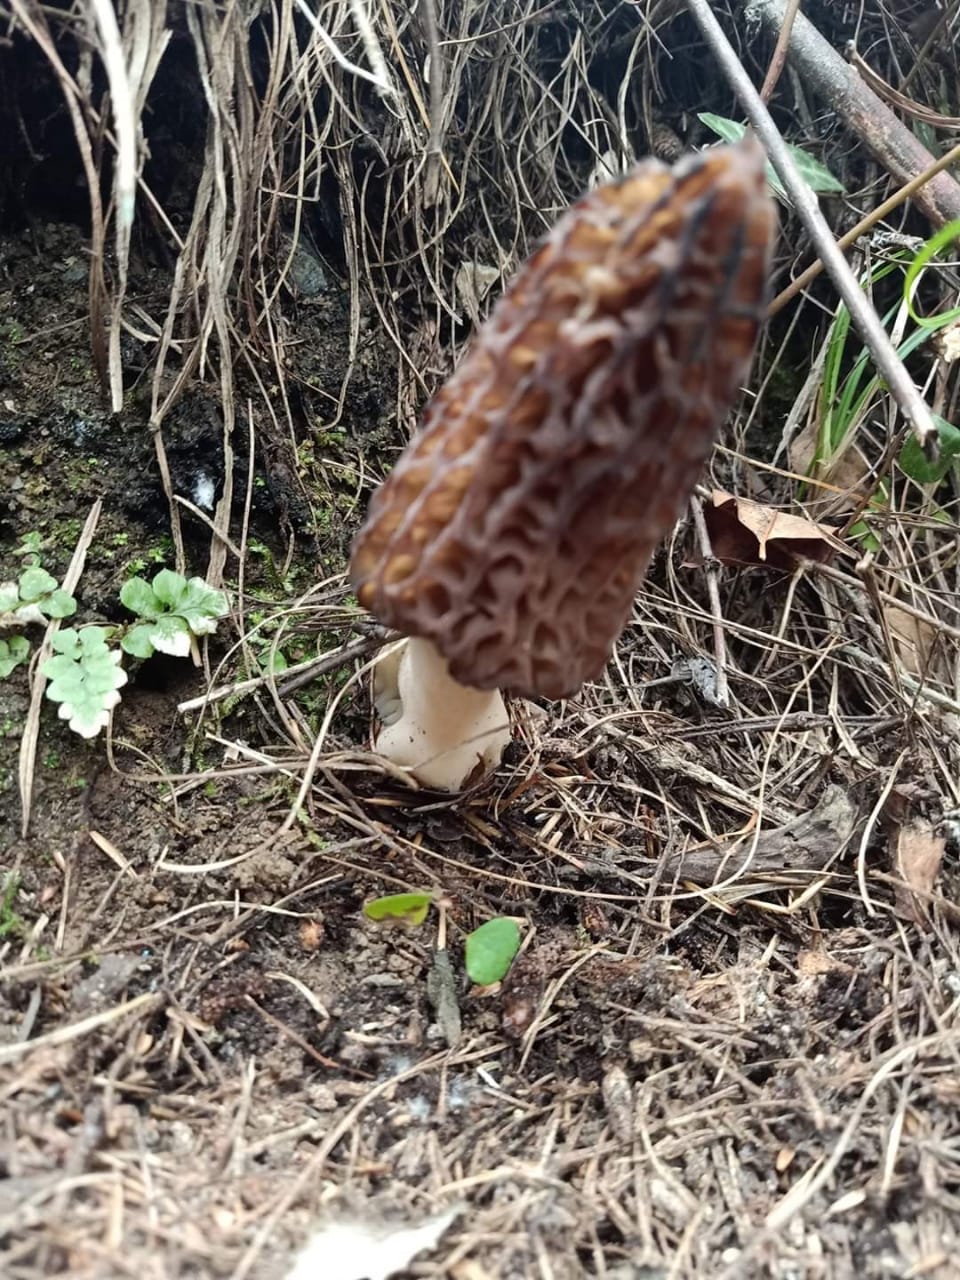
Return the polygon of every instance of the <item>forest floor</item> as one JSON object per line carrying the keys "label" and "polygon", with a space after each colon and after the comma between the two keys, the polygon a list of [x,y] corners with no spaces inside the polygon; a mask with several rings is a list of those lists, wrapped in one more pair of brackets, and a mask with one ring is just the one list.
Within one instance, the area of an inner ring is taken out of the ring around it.
{"label": "forest floor", "polygon": [[[159,656],[135,663],[107,734],[83,741],[41,703],[36,752],[24,753],[34,668],[25,663],[0,683],[0,1267],[4,1279],[282,1280],[314,1231],[336,1224],[310,1274],[328,1280],[394,1273],[465,1280],[950,1278],[960,1274],[960,875],[946,774],[957,727],[955,678],[942,673],[932,702],[917,687],[850,556],[820,566],[751,558],[720,576],[732,695],[729,711],[712,705],[700,677],[713,660],[714,617],[703,565],[685,528],[660,553],[604,680],[523,725],[501,769],[456,800],[400,787],[371,760],[365,661],[381,638],[348,595],[345,561],[370,488],[410,425],[411,405],[391,393],[403,365],[370,300],[325,265],[296,303],[287,423],[269,419],[277,388],[239,379],[232,454],[243,565],[231,552],[223,580],[233,609],[193,662]],[[124,336],[125,411],[111,416],[91,364],[86,236],[76,225],[40,220],[0,238],[0,582],[15,577],[31,553],[59,580],[92,527],[77,595],[81,622],[122,624],[121,584],[173,565],[176,550],[150,422],[149,337]],[[181,509],[188,572],[203,575],[211,543],[208,496],[222,486],[225,456],[219,385],[207,370],[164,422],[165,458]],[[497,915],[522,922],[522,952],[501,987],[472,990],[463,970],[464,936]],[[133,254],[126,313],[161,317],[171,290],[170,270]],[[736,435],[713,477],[770,502],[786,500]],[[362,911],[373,897],[429,889],[434,905],[420,926],[373,924]],[[936,521],[884,525],[893,556],[917,567],[944,530]],[[930,639],[926,605],[913,609],[914,637],[954,655],[956,625]],[[317,405],[338,405],[336,430],[316,431]],[[449,953],[453,979],[438,985],[438,948]]]}

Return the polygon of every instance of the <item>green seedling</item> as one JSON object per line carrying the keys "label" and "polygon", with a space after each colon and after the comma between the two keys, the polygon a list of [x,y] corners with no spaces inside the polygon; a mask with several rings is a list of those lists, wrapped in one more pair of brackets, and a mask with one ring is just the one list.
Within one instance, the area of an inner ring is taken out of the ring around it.
{"label": "green seedling", "polygon": [[101,627],[89,626],[79,630],[72,628],[63,628],[51,639],[55,654],[43,664],[42,673],[50,682],[46,690],[46,697],[59,704],[58,716],[68,722],[73,731],[86,738],[94,737],[109,721],[110,712],[120,701],[119,689],[127,683],[127,674],[120,665],[122,658],[121,650],[109,648],[107,640],[111,630]]}
{"label": "green seedling", "polygon": [[486,922],[467,936],[465,946],[465,966],[471,981],[480,986],[489,986],[502,980],[506,975],[519,949],[520,943],[520,931],[516,920],[509,918],[495,918]]}
{"label": "green seedling", "polygon": [[[514,918],[493,918],[466,936],[465,943],[465,967],[470,980],[478,986],[489,986],[502,980],[508,971],[520,947],[520,928]],[[375,923],[400,922],[412,928],[421,927],[436,896],[429,891],[415,891],[406,893],[382,896],[364,904],[363,915]]]}
{"label": "green seedling", "polygon": [[158,572],[150,583],[138,576],[129,580],[121,587],[120,598],[125,607],[144,620],[133,627],[122,636],[121,645],[125,652],[142,659],[150,658],[156,650],[169,655],[184,657],[190,655],[194,637],[209,634],[216,629],[217,620],[229,610],[225,596],[209,587],[200,577],[185,579],[181,574],[165,569]]}
{"label": "green seedling", "polygon": [[71,616],[76,611],[76,600],[60,588],[56,579],[37,563],[24,569],[15,582],[0,583],[0,626],[24,625],[35,622],[44,622],[50,618],[63,618]]}
{"label": "green seedling", "polygon": [[[789,145],[789,149],[799,173],[810,188],[816,193],[844,193],[845,187],[824,165],[798,146]],[[745,124],[707,112],[698,113],[699,120],[726,143],[737,143],[744,137],[747,128]],[[769,161],[766,166],[767,182],[773,194],[786,206],[792,203],[783,185]]]}
{"label": "green seedling", "polygon": [[15,668],[25,662],[29,656],[30,646],[26,638],[22,636],[16,635],[7,640],[0,639],[0,680],[7,678]]}

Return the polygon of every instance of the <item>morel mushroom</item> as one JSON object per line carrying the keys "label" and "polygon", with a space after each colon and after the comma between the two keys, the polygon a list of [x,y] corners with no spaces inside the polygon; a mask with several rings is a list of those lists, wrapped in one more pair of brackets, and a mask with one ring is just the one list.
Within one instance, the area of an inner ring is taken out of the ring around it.
{"label": "morel mushroom", "polygon": [[[416,638],[380,683],[380,700],[396,702],[403,686],[403,712],[374,745],[429,786],[455,791],[507,741],[507,716],[499,691],[558,700],[600,673],[627,620],[651,555],[682,510],[748,368],[765,308],[775,210],[765,187],[763,150],[750,139],[684,158],[672,169],[652,159],[584,196],[564,215],[506,290],[462,362],[425,410],[421,429],[377,491],[353,548],[351,574],[358,601],[384,624]],[[455,692],[460,685],[469,706],[461,726]],[[446,681],[440,692],[431,683],[438,670]]]}

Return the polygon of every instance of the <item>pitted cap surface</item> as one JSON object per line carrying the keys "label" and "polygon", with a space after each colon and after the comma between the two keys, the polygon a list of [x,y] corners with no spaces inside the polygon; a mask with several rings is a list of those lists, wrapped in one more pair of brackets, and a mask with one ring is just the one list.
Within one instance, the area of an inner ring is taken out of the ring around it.
{"label": "pitted cap surface", "polygon": [[512,281],[455,372],[427,405],[420,431],[376,493],[353,549],[351,575],[359,602],[387,626],[433,641],[461,684],[556,699],[571,694],[600,673],[629,617],[635,593],[657,545],[677,520],[748,369],[766,303],[769,257],[776,221],[759,144],[748,141],[687,157],[672,168],[647,160],[620,180],[592,191],[570,208]]}

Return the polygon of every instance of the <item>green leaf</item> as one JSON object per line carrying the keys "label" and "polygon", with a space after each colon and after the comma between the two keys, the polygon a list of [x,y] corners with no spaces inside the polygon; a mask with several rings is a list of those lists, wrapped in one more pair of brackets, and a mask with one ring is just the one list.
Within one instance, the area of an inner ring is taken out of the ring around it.
{"label": "green leaf", "polygon": [[923,484],[940,483],[960,455],[960,430],[934,413],[934,420],[937,427],[940,456],[936,462],[930,462],[926,457],[916,439],[912,436],[906,441],[900,455],[899,464],[906,475],[918,483]]}
{"label": "green leaf", "polygon": [[288,669],[288,661],[282,650],[278,649],[272,652],[266,649],[257,655],[258,662],[262,669],[274,675],[280,674]]}
{"label": "green leaf", "polygon": [[865,521],[861,520],[849,527],[848,536],[859,541],[864,550],[875,554],[879,552],[882,544]]}
{"label": "green leaf", "polygon": [[[819,193],[827,192],[842,193],[846,188],[823,164],[801,148],[790,143],[789,148],[795,164],[802,178],[813,191]],[[746,125],[709,112],[698,113],[699,120],[727,143],[738,143],[746,133]],[[768,185],[780,200],[787,204],[791,203],[786,190],[771,164],[766,162],[766,176]]]}
{"label": "green leaf", "polygon": [[195,634],[205,634],[215,629],[215,620],[228,612],[228,602],[224,594],[209,587],[202,578],[194,577],[186,581],[176,612],[187,620]]}
{"label": "green leaf", "polygon": [[789,148],[800,175],[811,189],[817,193],[845,193],[844,184],[836,178],[829,169],[813,156],[800,147],[789,144]]}
{"label": "green leaf", "polygon": [[385,920],[399,921],[411,927],[419,927],[424,922],[434,897],[431,892],[410,892],[379,897],[365,904],[363,908],[363,914],[372,921],[381,922]]}
{"label": "green leaf", "polygon": [[136,658],[146,659],[154,655],[155,649],[150,637],[153,623],[142,623],[133,627],[122,636],[120,644],[123,650]]}
{"label": "green leaf", "polygon": [[163,607],[169,612],[178,611],[179,606],[186,593],[188,585],[187,580],[180,574],[168,569],[162,569],[154,576],[152,584],[153,591]]}
{"label": "green leaf", "polygon": [[[228,602],[224,594],[211,588],[199,577],[188,579],[172,570],[162,569],[155,575],[151,585],[141,578],[133,578],[124,583],[120,593],[122,603],[142,619],[155,620],[158,625],[150,631],[150,641],[157,650],[185,657],[190,651],[189,633],[196,635],[211,634],[216,628],[216,620],[228,612]],[[136,656],[149,656],[138,652]]]}
{"label": "green leaf", "polygon": [[925,268],[941,249],[954,244],[960,237],[960,220],[954,220],[944,226],[926,241],[911,262],[904,279],[903,294],[911,317],[918,326],[929,331],[936,331],[951,323],[960,316],[960,307],[956,307],[931,317],[923,317],[914,310],[913,299],[920,276]]}
{"label": "green leaf", "polygon": [[154,618],[163,611],[162,605],[151,587],[143,578],[135,577],[124,582],[120,590],[120,598],[122,603],[128,610],[142,618]]}
{"label": "green leaf", "polygon": [[74,597],[61,589],[57,588],[51,592],[47,598],[39,601],[38,606],[45,615],[51,618],[61,619],[72,616],[76,611],[77,603]]}
{"label": "green leaf", "polygon": [[30,650],[29,642],[22,636],[13,636],[7,641],[0,639],[0,679],[6,679],[16,667],[27,660]]}
{"label": "green leaf", "polygon": [[80,638],[80,634],[75,628],[67,627],[59,630],[52,639],[52,646],[55,652],[71,661],[77,661],[82,656],[83,648]]}
{"label": "green leaf", "polygon": [[19,576],[19,592],[21,600],[25,602],[35,602],[59,588],[57,580],[45,570],[37,565],[24,570]]}
{"label": "green leaf", "polygon": [[120,666],[122,655],[119,649],[111,649],[106,642],[113,630],[107,628],[91,626],[78,631],[73,628],[62,628],[51,641],[57,653],[43,664],[42,673],[49,682],[45,696],[59,704],[58,713],[61,719],[68,720],[71,729],[84,737],[93,737],[107,724],[111,711],[121,699],[118,691],[127,681],[127,675]]}
{"label": "green leaf", "polygon": [[0,586],[0,614],[13,612],[17,607],[20,602],[19,590],[15,583],[5,583]]}
{"label": "green leaf", "polygon": [[725,142],[730,143],[737,143],[743,138],[746,132],[746,125],[709,112],[700,112],[697,116],[701,122]]}
{"label": "green leaf", "polygon": [[149,637],[152,644],[157,651],[174,656],[187,657],[191,650],[190,628],[186,620],[175,614],[163,614],[149,625]]}
{"label": "green leaf", "polygon": [[38,531],[32,531],[23,535],[20,543],[13,553],[14,556],[21,557],[39,555],[42,549],[44,544],[42,536]]}
{"label": "green leaf", "polygon": [[466,969],[471,981],[480,986],[487,986],[500,981],[506,974],[520,946],[520,931],[517,922],[510,918],[495,918],[482,925],[467,936],[465,946],[465,959]]}

